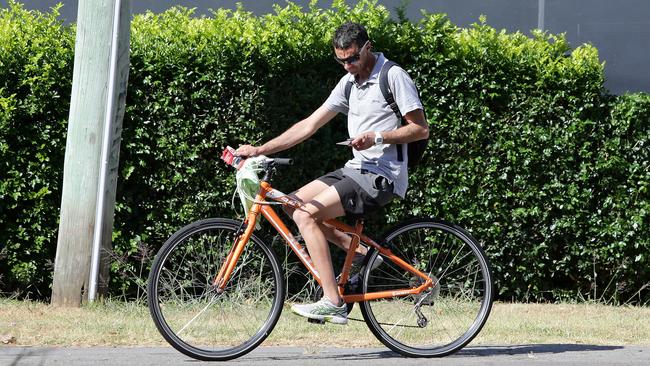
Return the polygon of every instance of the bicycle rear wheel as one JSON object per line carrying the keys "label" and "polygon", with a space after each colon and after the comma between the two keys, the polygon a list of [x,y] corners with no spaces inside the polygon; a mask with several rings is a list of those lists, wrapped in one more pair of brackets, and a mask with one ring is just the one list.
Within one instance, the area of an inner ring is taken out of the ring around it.
{"label": "bicycle rear wheel", "polygon": [[284,299],[284,288],[282,272],[275,255],[267,245],[253,234],[247,244],[234,269],[225,291],[218,293],[212,283],[229,252],[241,223],[226,219],[207,219],[190,224],[177,232],[165,243],[156,256],[148,280],[148,303],[151,315],[160,333],[174,348],[191,357],[202,360],[216,361],[227,360],[241,356],[252,350],[266,338],[276,324],[281,312]]}
{"label": "bicycle rear wheel", "polygon": [[[431,219],[415,219],[400,224],[386,235],[385,242],[395,254],[432,278],[434,286],[421,294],[369,301],[360,304],[363,316],[371,331],[381,342],[394,351],[410,357],[441,357],[457,351],[466,345],[480,332],[490,313],[493,297],[492,277],[489,263],[481,247],[473,237],[458,226]],[[362,288],[364,292],[372,292],[417,287],[424,283],[420,278],[402,269],[384,257],[384,263],[373,270],[372,264],[380,252],[376,251],[371,255],[365,271]]]}

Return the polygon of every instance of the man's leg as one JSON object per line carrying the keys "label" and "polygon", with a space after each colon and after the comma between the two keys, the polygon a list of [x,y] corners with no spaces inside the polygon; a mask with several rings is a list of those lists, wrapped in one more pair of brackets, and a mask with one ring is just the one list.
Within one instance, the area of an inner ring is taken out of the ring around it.
{"label": "man's leg", "polygon": [[[323,182],[318,180],[314,180],[293,193],[292,196],[303,202],[308,202],[322,192],[326,190],[329,186]],[[346,251],[348,250],[351,242],[351,237],[344,233],[320,222],[318,224],[328,241],[336,245],[340,248]],[[367,248],[359,244],[355,252],[361,255],[365,255],[367,252]],[[293,217],[293,209],[285,209],[289,215]]]}
{"label": "man's leg", "polygon": [[326,236],[322,229],[321,221],[345,215],[338,193],[334,187],[327,187],[306,203],[301,209],[296,209],[293,213],[293,218],[297,225],[307,245],[308,250],[321,279],[324,294],[330,301],[336,305],[340,305],[342,301],[339,296],[338,289],[334,274],[329,247]]}

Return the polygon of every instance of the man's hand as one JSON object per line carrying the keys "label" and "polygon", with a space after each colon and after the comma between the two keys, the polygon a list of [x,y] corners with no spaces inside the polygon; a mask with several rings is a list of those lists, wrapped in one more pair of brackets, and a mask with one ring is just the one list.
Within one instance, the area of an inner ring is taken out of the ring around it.
{"label": "man's hand", "polygon": [[365,150],[373,146],[374,146],[374,142],[375,134],[372,130],[361,134],[355,137],[352,141],[350,145],[358,151]]}
{"label": "man's hand", "polygon": [[259,148],[251,145],[242,145],[235,151],[235,155],[237,156],[246,157],[253,157],[259,155]]}

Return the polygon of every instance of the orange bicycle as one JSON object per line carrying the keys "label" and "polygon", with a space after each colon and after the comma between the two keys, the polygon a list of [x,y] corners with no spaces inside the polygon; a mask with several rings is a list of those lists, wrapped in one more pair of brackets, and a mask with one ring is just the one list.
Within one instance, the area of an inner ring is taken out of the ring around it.
{"label": "orange bicycle", "polygon": [[[270,334],[281,314],[285,297],[283,270],[270,246],[254,233],[258,217],[264,217],[287,243],[319,284],[320,278],[304,246],[297,240],[273,209],[271,204],[300,208],[301,202],[273,188],[270,183],[277,166],[290,165],[290,159],[266,158],[261,164],[264,175],[252,206],[244,222],[222,218],[205,219],[187,225],[171,236],[156,255],[148,280],[148,303],[152,317],[160,333],[174,348],[191,357],[202,360],[221,361],[239,357],[253,350]],[[358,302],[365,322],[374,335],[390,349],[408,357],[436,357],[448,355],[464,347],[480,332],[490,313],[493,297],[493,286],[490,265],[480,245],[469,233],[456,225],[429,218],[416,218],[398,224],[377,241],[364,234],[362,219],[353,226],[332,219],[325,223],[353,237],[338,282],[340,295],[350,308]],[[358,245],[365,245],[370,249],[363,262],[358,289],[349,284],[353,256]]]}

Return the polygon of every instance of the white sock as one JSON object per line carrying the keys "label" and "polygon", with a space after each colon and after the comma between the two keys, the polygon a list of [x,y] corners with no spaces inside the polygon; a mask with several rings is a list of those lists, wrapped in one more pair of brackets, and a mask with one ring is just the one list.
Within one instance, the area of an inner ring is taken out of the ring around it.
{"label": "white sock", "polygon": [[339,308],[343,306],[344,304],[342,300],[341,302],[343,303],[340,305],[338,305],[329,298],[330,297],[324,296],[325,299],[332,305],[336,307],[340,307]]}

